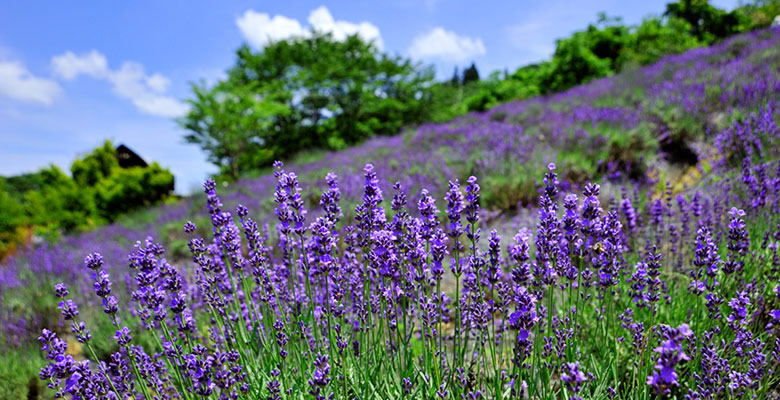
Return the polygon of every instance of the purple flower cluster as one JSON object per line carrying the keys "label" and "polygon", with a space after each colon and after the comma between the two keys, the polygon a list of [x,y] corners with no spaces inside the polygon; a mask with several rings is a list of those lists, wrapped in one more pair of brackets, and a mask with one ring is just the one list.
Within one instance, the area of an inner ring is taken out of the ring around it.
{"label": "purple flower cluster", "polygon": [[[499,396],[505,391],[543,398],[557,385],[566,388],[572,398],[584,398],[599,386],[582,370],[601,369],[581,355],[590,350],[604,358],[617,356],[626,331],[631,339],[628,350],[639,357],[626,366],[632,376],[651,370],[644,387],[658,396],[672,395],[688,384],[689,394],[718,393],[713,387],[721,381],[731,393],[760,390],[761,378],[780,367],[770,362],[767,343],[751,329],[756,301],[768,288],[734,278],[753,272],[745,213],[732,208],[728,228],[701,219],[695,235],[679,233],[678,240],[691,246],[658,249],[655,238],[678,223],[670,202],[651,202],[644,215],[629,202],[611,202],[608,212],[601,208],[599,185],[586,184],[581,197],[563,192],[553,163],[543,179],[536,230],[519,229],[508,246],[502,247],[500,233],[492,229],[486,240],[481,239],[480,187],[472,176],[464,189],[453,179],[445,196],[446,218],[441,218],[436,199],[423,189],[412,211],[400,184],[395,185],[390,210],[385,210],[378,176],[370,164],[364,169],[364,200],[355,207],[354,224],[343,217],[338,178],[329,173],[314,220],[309,222],[295,174],[283,172],[279,163],[275,199],[278,221],[276,235],[259,227],[242,205],[233,213],[225,211],[212,181],[204,186],[213,230],[210,240],[200,236],[194,223],[185,224],[195,272],[188,277],[166,260],[164,248],[150,238],[138,243],[127,259],[133,288],[126,307],[120,307],[102,255],[95,253],[85,259],[93,291],[116,330],[112,335],[120,349],[95,367],[64,357],[63,342],[45,330],[40,339],[54,360],[40,373],[55,389],[78,398],[80,391],[98,391],[97,398],[131,396],[173,398],[216,395],[222,398],[249,396],[274,399],[303,394],[324,400],[343,396],[410,396],[415,392],[445,399]],[[62,316],[78,340],[89,347],[91,335],[64,283],[54,285]],[[674,329],[661,323],[670,318],[672,288],[693,306],[689,321]],[[664,260],[676,261],[686,247],[690,258],[689,283],[665,275]],[[730,259],[743,263],[729,272],[721,258],[715,234],[727,228],[726,245]],[[690,369],[695,353],[701,365],[719,375],[712,379]],[[149,355],[136,341],[150,334],[157,352]],[[680,213],[707,208],[695,197],[690,208],[678,198]],[[720,323],[724,298],[728,298],[729,316]],[[120,323],[119,314],[126,315],[139,329]],[[640,243],[649,246],[635,257],[631,247]],[[81,383],[84,376],[97,376],[91,386]],[[766,310],[774,325],[780,315]],[[378,379],[382,387],[360,383]],[[443,288],[450,276],[456,287]],[[631,238],[645,231],[647,240]],[[634,386],[631,393],[641,393],[644,386]],[[482,373],[468,369],[481,363]]]}

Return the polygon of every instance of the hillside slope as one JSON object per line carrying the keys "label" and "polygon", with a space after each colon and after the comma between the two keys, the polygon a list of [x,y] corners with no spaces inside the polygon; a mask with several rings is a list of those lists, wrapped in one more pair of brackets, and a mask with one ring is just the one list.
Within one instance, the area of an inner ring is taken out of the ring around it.
{"label": "hillside slope", "polygon": [[[714,149],[713,135],[770,101],[780,99],[780,31],[771,29],[735,36],[713,47],[695,49],[682,54],[668,57],[651,66],[589,83],[556,95],[503,104],[483,113],[471,113],[448,123],[423,125],[393,137],[378,137],[345,151],[304,156],[285,165],[285,169],[297,174],[310,208],[314,208],[319,193],[326,188],[324,177],[330,171],[338,175],[343,199],[353,207],[362,195],[363,179],[360,172],[366,163],[372,163],[385,185],[382,189],[387,193],[393,192],[388,182],[400,182],[414,202],[424,187],[438,199],[443,197],[448,180],[479,176],[483,190],[483,209],[502,211],[533,202],[537,195],[538,177],[543,174],[548,163],[555,162],[562,173],[563,186],[603,179],[654,182],[680,178],[668,164],[684,168],[696,166],[698,158],[707,158]],[[206,219],[201,194],[179,202],[134,214],[117,223],[78,236],[66,238],[53,250],[81,253],[101,249],[108,242],[127,251],[132,243],[151,234],[165,243],[175,239],[185,221]],[[223,189],[222,199],[230,210],[239,204],[246,205],[261,221],[270,216],[275,179],[270,172],[257,178],[244,179]],[[3,282],[18,282],[16,268],[27,264],[46,249],[38,248],[17,254],[2,267]],[[43,265],[38,267],[48,273],[60,271]]]}
{"label": "hillside slope", "polygon": [[[540,179],[550,163],[557,163],[563,191],[575,188],[588,181],[636,182],[645,190],[667,180],[677,181],[691,168],[705,173],[716,166],[739,164],[739,158],[727,155],[762,145],[745,146],[735,131],[747,115],[754,115],[744,126],[761,123],[760,118],[778,119],[776,101],[780,100],[780,30],[764,30],[734,37],[714,47],[699,49],[665,59],[649,67],[589,83],[557,95],[501,105],[483,113],[470,114],[448,123],[423,125],[394,137],[381,137],[341,152],[315,155],[285,164],[285,170],[296,173],[303,189],[304,206],[314,211],[325,188],[325,173],[334,172],[339,178],[343,209],[348,218],[363,195],[365,181],[362,171],[365,163],[373,164],[388,203],[395,181],[409,194],[409,204],[416,204],[424,187],[438,201],[444,197],[448,180],[466,180],[470,175],[479,176],[485,213],[514,211],[536,201]],[[53,246],[42,246],[17,253],[0,267],[0,317],[5,345],[27,347],[42,327],[57,326],[56,300],[48,293],[55,283],[66,282],[76,293],[91,293],[91,285],[81,264],[86,254],[97,251],[104,255],[107,269],[117,285],[116,292],[123,296],[134,283],[125,264],[134,243],[151,235],[169,249],[168,257],[189,268],[186,239],[181,229],[186,220],[195,221],[202,236],[211,234],[203,196],[194,196],[179,203],[156,208],[124,221],[78,236],[66,238]],[[253,219],[269,223],[272,233],[274,227],[272,195],[277,181],[271,173],[257,178],[243,180],[229,188],[219,188],[225,210],[233,210],[239,203],[247,206]],[[770,137],[763,161],[776,156],[777,137]]]}

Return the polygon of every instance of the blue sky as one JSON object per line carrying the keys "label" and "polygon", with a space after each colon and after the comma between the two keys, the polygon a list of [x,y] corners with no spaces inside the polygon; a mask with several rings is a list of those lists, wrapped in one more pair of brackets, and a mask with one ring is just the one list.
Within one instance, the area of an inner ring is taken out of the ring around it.
{"label": "blue sky", "polygon": [[[32,171],[52,163],[67,169],[73,159],[109,139],[129,146],[148,160],[155,160],[172,169],[177,178],[177,192],[189,193],[214,169],[196,146],[183,143],[184,132],[171,119],[187,110],[183,101],[189,94],[189,83],[201,79],[216,81],[233,62],[233,51],[244,42],[260,47],[269,37],[279,39],[314,27],[332,31],[337,36],[356,32],[379,43],[384,50],[435,65],[440,77],[449,77],[455,65],[464,66],[475,60],[482,75],[496,69],[513,68],[550,57],[556,40],[593,22],[601,10],[632,24],[651,14],[661,14],[666,0],[529,1],[389,0],[380,2],[314,1],[194,1],[190,0],[109,2],[101,1],[65,2],[31,1],[5,3],[0,18],[0,176]],[[738,0],[715,0],[714,5],[731,10]]]}

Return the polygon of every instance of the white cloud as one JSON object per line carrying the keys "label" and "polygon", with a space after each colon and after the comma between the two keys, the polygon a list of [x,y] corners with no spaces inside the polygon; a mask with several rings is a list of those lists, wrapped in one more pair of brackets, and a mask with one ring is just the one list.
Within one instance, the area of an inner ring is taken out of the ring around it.
{"label": "white cloud", "polygon": [[414,58],[438,58],[446,61],[457,62],[464,61],[479,56],[483,55],[487,52],[481,38],[473,38],[462,36],[450,31],[447,31],[440,27],[437,27],[427,33],[419,36],[414,39],[409,50],[409,55]]}
{"label": "white cloud", "polygon": [[277,15],[272,18],[266,13],[259,13],[250,9],[237,19],[236,23],[243,35],[252,45],[259,48],[262,47],[270,41],[276,41],[303,35],[305,30],[297,20],[288,18],[284,16]]}
{"label": "white cloud", "polygon": [[150,76],[145,77],[145,81],[148,87],[159,93],[164,93],[170,85],[170,80],[166,77],[158,73],[156,73]]}
{"label": "white cloud", "polygon": [[55,81],[43,78],[37,77],[28,71],[24,65],[16,61],[0,61],[0,94],[18,100],[48,105],[52,103],[55,97],[61,92],[61,88]]}
{"label": "white cloud", "polygon": [[312,11],[308,17],[308,21],[315,30],[323,32],[331,32],[336,40],[343,40],[350,35],[357,34],[365,40],[374,42],[379,50],[383,49],[384,44],[378,27],[369,22],[365,21],[356,24],[348,21],[336,21],[325,6],[322,6]]}
{"label": "white cloud", "polygon": [[52,57],[52,67],[54,74],[68,80],[74,79],[81,75],[85,75],[111,83],[113,91],[117,96],[128,99],[141,111],[148,114],[169,117],[175,117],[180,116],[187,112],[188,107],[176,99],[165,95],[171,81],[166,77],[158,73],[147,75],[142,64],[134,62],[124,62],[119,69],[115,70],[110,69],[105,56],[96,50],[90,52],[82,55],[77,55],[69,51],[61,55]]}
{"label": "white cloud", "polygon": [[261,48],[271,41],[284,40],[295,37],[306,37],[312,29],[322,32],[331,32],[336,40],[344,40],[348,35],[357,34],[365,40],[374,41],[375,45],[381,50],[384,45],[379,28],[370,22],[365,21],[357,23],[341,20],[336,20],[324,5],[311,11],[307,20],[310,25],[305,27],[298,20],[279,15],[271,16],[266,13],[260,13],[250,9],[235,21],[244,38],[252,45]]}
{"label": "white cloud", "polygon": [[186,105],[171,97],[163,95],[170,82],[167,78],[157,73],[150,76],[145,74],[143,65],[133,62],[124,62],[119,70],[111,71],[107,80],[113,84],[113,90],[117,95],[131,100],[135,106],[145,113],[168,117],[182,116],[188,109]]}
{"label": "white cloud", "polygon": [[109,71],[107,61],[104,55],[95,50],[93,50],[86,54],[79,56],[69,51],[61,55],[53,57],[51,63],[54,75],[67,80],[71,80],[82,74],[98,79],[105,78]]}

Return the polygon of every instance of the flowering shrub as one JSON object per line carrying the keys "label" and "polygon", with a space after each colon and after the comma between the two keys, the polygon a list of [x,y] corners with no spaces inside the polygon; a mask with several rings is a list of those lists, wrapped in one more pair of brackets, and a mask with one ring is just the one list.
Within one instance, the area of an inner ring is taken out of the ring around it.
{"label": "flowering shrub", "polygon": [[[204,184],[212,235],[201,238],[194,223],[186,223],[194,271],[179,270],[164,259],[164,249],[150,238],[137,244],[127,263],[135,275],[131,299],[119,304],[101,254],[89,254],[84,263],[103,311],[114,326],[117,351],[97,363],[68,356],[66,342],[46,328],[38,339],[51,362],[39,374],[60,397],[87,398],[443,398],[642,398],[672,396],[695,398],[765,396],[780,380],[780,331],[776,325],[780,297],[777,274],[766,255],[776,254],[777,245],[769,240],[778,220],[762,232],[763,243],[748,229],[744,219],[775,212],[769,202],[749,213],[735,207],[722,216],[702,205],[699,194],[688,204],[682,197],[675,212],[671,197],[655,201],[639,216],[628,198],[604,211],[599,200],[599,185],[586,184],[581,202],[575,193],[561,193],[554,163],[544,176],[535,234],[522,228],[507,245],[494,229],[483,239],[478,178],[470,177],[463,188],[457,180],[449,182],[443,211],[425,189],[416,204],[409,204],[404,188],[396,183],[388,205],[372,164],[364,168],[363,200],[356,208],[354,222],[343,221],[338,177],[329,173],[315,218],[308,218],[297,176],[276,163],[275,232],[250,218],[248,208],[239,205],[233,213],[224,209],[212,180]],[[79,307],[63,284],[54,287],[63,319],[70,323],[70,332],[95,360],[89,328],[79,317]],[[684,250],[676,231],[684,222],[698,225],[692,245]],[[138,329],[153,332],[154,344],[144,347],[133,340]],[[726,252],[720,252],[713,232],[725,234]],[[763,197],[777,200],[779,184]],[[720,230],[721,217],[729,224]]]}

